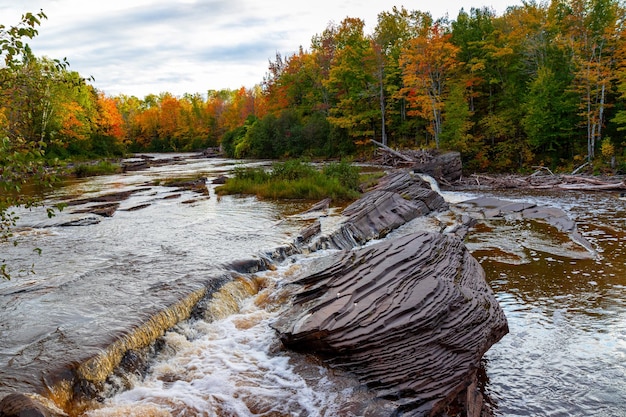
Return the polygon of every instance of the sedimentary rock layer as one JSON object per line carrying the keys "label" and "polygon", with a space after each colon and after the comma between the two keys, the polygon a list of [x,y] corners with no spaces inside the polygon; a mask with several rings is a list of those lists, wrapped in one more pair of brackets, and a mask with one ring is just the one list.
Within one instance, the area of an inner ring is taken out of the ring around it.
{"label": "sedimentary rock layer", "polygon": [[417,217],[448,208],[447,204],[441,195],[430,189],[430,185],[408,171],[397,171],[382,178],[376,188],[366,193],[358,200],[346,207],[342,213],[345,218],[341,226],[335,231],[316,240],[310,247],[314,250],[324,248],[349,249],[364,244],[370,240],[384,237],[391,231]]}
{"label": "sedimentary rock layer", "polygon": [[579,232],[575,221],[568,216],[562,209],[555,207],[543,206],[528,202],[516,202],[490,197],[481,197],[464,201],[457,205],[468,213],[482,219],[505,218],[514,215],[520,218],[542,222],[553,226],[557,231],[568,235],[572,241],[581,246],[591,254],[596,254],[592,244]]}
{"label": "sedimentary rock layer", "polygon": [[399,415],[434,415],[471,384],[483,354],[508,331],[506,318],[485,280],[483,270],[457,237],[424,232],[410,235],[351,251],[343,251],[322,260],[312,272],[294,282],[300,287],[291,306],[274,325],[285,345],[293,350],[318,354],[330,364],[352,372],[365,384],[383,398],[395,400]]}

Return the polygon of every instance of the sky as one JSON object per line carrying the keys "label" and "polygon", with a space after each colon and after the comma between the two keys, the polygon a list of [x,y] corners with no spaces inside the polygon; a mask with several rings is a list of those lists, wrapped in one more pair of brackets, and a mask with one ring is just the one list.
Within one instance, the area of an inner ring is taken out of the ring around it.
{"label": "sky", "polygon": [[520,5],[522,0],[413,0],[404,3],[390,0],[192,0],[0,0],[0,24],[11,26],[17,24],[23,13],[43,11],[49,19],[41,21],[38,37],[28,42],[36,56],[69,60],[71,71],[77,71],[82,77],[93,77],[92,86],[110,96],[122,94],[143,98],[149,94],[171,93],[176,96],[199,93],[204,94],[209,90],[249,88],[263,81],[270,60],[275,60],[277,52],[287,57],[302,47],[308,50],[313,36],[321,34],[330,23],[339,24],[346,16],[364,20],[366,34],[372,34],[379,13],[392,10],[393,6],[430,13],[436,19],[447,15],[453,20],[462,8],[469,12],[471,8],[490,7],[500,16],[508,6]]}

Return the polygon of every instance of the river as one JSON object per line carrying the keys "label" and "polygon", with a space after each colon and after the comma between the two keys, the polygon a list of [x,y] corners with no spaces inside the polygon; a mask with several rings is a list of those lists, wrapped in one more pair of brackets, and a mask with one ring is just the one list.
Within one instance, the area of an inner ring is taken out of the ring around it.
{"label": "river", "polygon": [[[28,388],[27,372],[44,372],[58,358],[79,358],[102,350],[111,334],[130,331],[129,324],[147,318],[158,306],[174,304],[220,274],[223,263],[248,258],[291,241],[308,220],[299,214],[311,204],[262,202],[252,197],[216,197],[211,180],[234,169],[235,161],[220,159],[196,159],[183,154],[178,162],[144,170],[71,182],[48,196],[50,202],[64,201],[77,196],[94,196],[115,191],[135,191],[120,206],[114,216],[108,218],[76,213],[77,207],[68,207],[54,218],[47,219],[43,210],[21,211],[18,232],[19,246],[1,248],[16,273],[11,281],[0,281],[0,393]],[[623,245],[626,234],[626,203],[610,193],[534,193],[516,192],[487,194],[507,199],[560,207],[577,220],[578,228],[595,249],[593,256],[576,256],[547,230],[520,219],[483,220],[468,237],[467,245],[481,264],[509,320],[510,333],[484,355],[483,391],[495,416],[626,416],[626,261]],[[385,415],[388,406],[365,391],[348,375],[329,370],[313,359],[283,350],[270,327],[286,297],[280,281],[325,254],[292,256],[272,269],[255,275],[253,284],[244,280],[215,296],[204,317],[183,321],[165,333],[146,373],[131,369],[111,376],[98,402],[73,411],[85,417],[124,416],[344,416]],[[161,185],[167,178],[206,175],[208,195]],[[449,201],[475,198],[477,193],[443,193]],[[83,226],[59,226],[75,219]],[[332,227],[333,214],[322,220]]]}
{"label": "river", "polygon": [[[626,201],[618,199],[615,193],[591,192],[546,192],[522,193],[518,191],[496,194],[501,198],[533,202],[563,208],[576,222],[581,232],[597,251],[597,258],[578,259],[558,254],[562,242],[535,236],[531,228],[519,221],[501,221],[473,234],[467,243],[487,273],[488,280],[507,316],[511,332],[489,350],[484,358],[487,378],[486,391],[498,416],[626,416]],[[490,248],[520,248],[514,256],[504,257]],[[555,250],[551,251],[541,245],[551,246]]]}

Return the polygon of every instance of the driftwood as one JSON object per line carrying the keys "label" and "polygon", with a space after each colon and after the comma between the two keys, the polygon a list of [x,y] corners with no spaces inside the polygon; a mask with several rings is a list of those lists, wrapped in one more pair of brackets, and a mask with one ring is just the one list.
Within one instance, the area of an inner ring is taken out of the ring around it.
{"label": "driftwood", "polygon": [[416,173],[426,174],[432,177],[437,181],[446,185],[450,185],[462,177],[462,164],[461,157],[459,152],[448,152],[442,153],[437,150],[431,149],[419,149],[417,150],[407,149],[400,151],[394,150],[383,144],[372,139],[371,142],[378,146],[381,156],[377,162],[381,165],[397,167],[409,167]]}
{"label": "driftwood", "polygon": [[585,162],[584,164],[575,169],[572,173],[572,175],[574,175],[581,171],[584,168],[588,165],[589,165],[589,162]]}
{"label": "driftwood", "polygon": [[395,150],[371,138],[371,142],[377,146],[380,156],[377,162],[381,165],[397,167],[411,167],[414,172],[424,173],[433,177],[441,184],[451,189],[458,188],[464,189],[471,188],[506,189],[518,188],[541,189],[554,189],[588,191],[619,191],[626,190],[626,177],[597,177],[575,173],[588,164],[583,165],[570,174],[554,174],[549,168],[541,166],[532,167],[537,170],[528,176],[512,175],[497,175],[473,174],[468,177],[462,177],[461,173],[462,169],[460,154],[453,152],[440,154],[437,150],[422,149],[418,150]]}
{"label": "driftwood", "polygon": [[423,149],[411,149],[395,150],[373,139],[369,140],[378,147],[375,162],[380,165],[396,167],[409,167],[416,164],[423,164],[432,161],[438,154],[437,150]]}
{"label": "driftwood", "polygon": [[613,191],[626,190],[626,182],[624,178],[616,177],[607,178],[577,175],[542,175],[540,171],[536,172],[528,176],[505,175],[495,176],[480,174],[474,174],[459,181],[453,185],[470,188],[474,187],[496,189],[528,188],[531,189],[555,189],[589,191]]}
{"label": "driftwood", "polygon": [[414,163],[415,161],[411,158],[399,152],[394,150],[383,144],[373,139],[370,141],[386,152],[402,160],[407,162]]}

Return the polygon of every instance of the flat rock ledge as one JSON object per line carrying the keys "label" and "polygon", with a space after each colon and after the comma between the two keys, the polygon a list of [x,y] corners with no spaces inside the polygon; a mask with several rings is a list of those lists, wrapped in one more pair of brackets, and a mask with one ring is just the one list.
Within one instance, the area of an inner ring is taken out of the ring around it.
{"label": "flat rock ledge", "polygon": [[351,204],[343,210],[342,214],[345,218],[338,229],[327,234],[317,235],[308,230],[303,233],[303,243],[310,243],[308,249],[312,251],[323,249],[350,249],[364,244],[373,239],[383,238],[390,232],[410,221],[421,216],[448,209],[448,205],[440,194],[432,190],[429,184],[408,170],[399,170],[391,173],[382,178],[376,187],[366,193],[358,200]]}
{"label": "flat rock ledge", "polygon": [[579,231],[575,221],[568,216],[562,209],[555,207],[543,206],[527,202],[516,202],[490,197],[481,197],[464,201],[457,205],[462,211],[479,219],[483,219],[510,218],[510,217],[542,222],[552,226],[558,232],[566,234],[573,242],[583,248],[589,256],[596,257],[597,253],[591,242],[586,239]]}
{"label": "flat rock ledge", "polygon": [[395,416],[441,416],[451,404],[460,398],[466,415],[479,415],[483,402],[476,388],[476,377],[482,355],[509,331],[506,318],[485,279],[484,271],[458,237],[428,232],[419,232],[350,251],[341,251],[324,258],[309,273],[292,283],[299,287],[291,305],[273,325],[284,345],[296,351],[316,354],[330,365],[350,372],[381,398],[392,401],[396,406]]}

